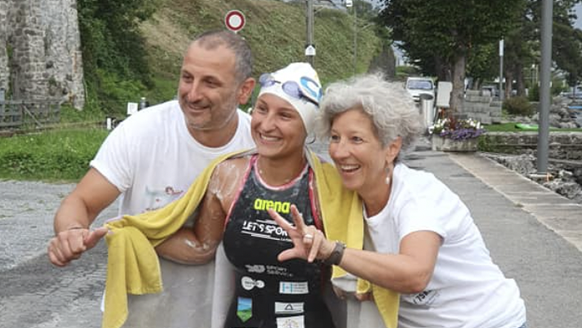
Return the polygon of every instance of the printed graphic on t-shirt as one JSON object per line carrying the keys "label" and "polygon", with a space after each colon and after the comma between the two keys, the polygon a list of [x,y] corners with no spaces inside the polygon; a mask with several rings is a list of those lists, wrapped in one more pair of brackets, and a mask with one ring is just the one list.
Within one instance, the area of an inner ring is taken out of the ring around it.
{"label": "printed graphic on t-shirt", "polygon": [[402,297],[410,303],[417,305],[429,306],[438,298],[439,294],[440,293],[436,290],[425,290],[425,291],[415,294],[406,294]]}
{"label": "printed graphic on t-shirt", "polygon": [[147,185],[145,189],[146,201],[146,206],[145,211],[152,211],[161,208],[175,200],[179,198],[184,192],[183,190],[177,189],[171,186],[167,186],[162,190],[150,189]]}

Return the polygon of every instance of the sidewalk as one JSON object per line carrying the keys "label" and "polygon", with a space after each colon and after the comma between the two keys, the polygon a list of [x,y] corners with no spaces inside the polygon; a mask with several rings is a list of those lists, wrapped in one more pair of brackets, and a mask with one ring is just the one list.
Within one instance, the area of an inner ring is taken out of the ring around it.
{"label": "sidewalk", "polygon": [[[424,143],[405,161],[409,166],[431,172],[458,194],[469,207],[495,262],[499,265],[507,277],[515,279],[520,287],[528,312],[528,327],[576,328],[582,326],[582,207],[478,154],[457,154],[431,151]],[[60,201],[73,185],[54,185],[32,182],[0,181],[1,203],[0,228],[4,234],[0,246],[0,312],[2,316],[0,328],[53,328],[100,327],[100,314],[98,308],[104,281],[106,258],[105,247],[103,243],[68,268],[62,269],[49,265],[46,256],[46,245],[52,233],[52,217]],[[323,155],[328,151],[319,144],[317,151]]]}
{"label": "sidewalk", "polygon": [[528,328],[545,327],[560,327],[569,328],[580,327],[582,320],[582,296],[580,292],[582,285],[582,206],[571,201],[510,170],[499,164],[476,153],[467,154],[435,152],[425,146],[412,153],[407,162],[409,166],[425,170],[433,173],[459,195],[470,209],[495,262],[499,265],[507,277],[515,279],[520,287],[522,296],[527,304]]}

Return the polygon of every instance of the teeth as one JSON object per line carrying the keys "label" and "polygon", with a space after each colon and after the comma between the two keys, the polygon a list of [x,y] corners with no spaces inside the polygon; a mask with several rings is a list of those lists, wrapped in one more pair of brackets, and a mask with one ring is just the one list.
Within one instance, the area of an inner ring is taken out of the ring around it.
{"label": "teeth", "polygon": [[260,137],[261,135],[261,139],[268,141],[275,141],[279,140],[279,138],[273,137],[269,137],[261,134]]}
{"label": "teeth", "polygon": [[340,168],[345,171],[350,171],[355,170],[359,168],[359,165],[341,165]]}

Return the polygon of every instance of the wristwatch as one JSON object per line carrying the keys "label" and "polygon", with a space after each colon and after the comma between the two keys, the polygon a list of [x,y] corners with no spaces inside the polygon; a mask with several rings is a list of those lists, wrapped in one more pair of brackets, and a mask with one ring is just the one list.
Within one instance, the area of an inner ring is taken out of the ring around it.
{"label": "wristwatch", "polygon": [[346,247],[344,243],[340,241],[336,241],[335,246],[333,250],[328,258],[324,260],[324,264],[327,265],[339,265],[343,256],[344,251]]}

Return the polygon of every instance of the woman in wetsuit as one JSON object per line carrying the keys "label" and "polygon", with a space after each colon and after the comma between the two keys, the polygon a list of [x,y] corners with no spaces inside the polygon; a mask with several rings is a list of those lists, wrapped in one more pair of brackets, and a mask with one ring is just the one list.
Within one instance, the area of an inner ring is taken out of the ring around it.
{"label": "woman in wetsuit", "polygon": [[317,74],[308,63],[294,63],[272,74],[264,74],[260,79],[261,89],[252,112],[251,133],[257,146],[256,153],[226,160],[218,165],[212,175],[204,197],[198,209],[199,213],[194,229],[183,228],[156,249],[160,255],[183,263],[206,263],[212,259],[222,239],[226,256],[235,269],[236,286],[224,327],[252,327],[271,328],[294,327],[317,328],[334,328],[330,313],[323,300],[324,268],[321,263],[309,263],[299,260],[281,262],[276,259],[280,252],[293,246],[286,232],[271,219],[267,210],[272,208],[291,222],[291,204],[295,204],[302,214],[306,224],[322,228],[314,190],[313,172],[308,164],[305,141],[312,127],[321,95],[321,87]]}

